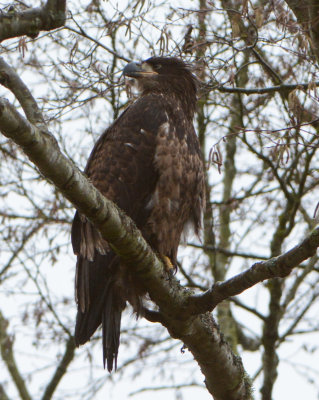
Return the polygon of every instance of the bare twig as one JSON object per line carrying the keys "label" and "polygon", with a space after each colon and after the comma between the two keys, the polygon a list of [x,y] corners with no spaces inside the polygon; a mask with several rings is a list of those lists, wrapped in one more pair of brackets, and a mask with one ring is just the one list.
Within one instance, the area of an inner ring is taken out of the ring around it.
{"label": "bare twig", "polygon": [[188,246],[194,247],[195,248],[202,249],[207,252],[218,252],[230,257],[238,257],[252,259],[264,260],[268,260],[270,258],[265,256],[251,253],[244,253],[237,251],[233,251],[216,246],[206,245],[200,245],[193,243],[188,243]]}

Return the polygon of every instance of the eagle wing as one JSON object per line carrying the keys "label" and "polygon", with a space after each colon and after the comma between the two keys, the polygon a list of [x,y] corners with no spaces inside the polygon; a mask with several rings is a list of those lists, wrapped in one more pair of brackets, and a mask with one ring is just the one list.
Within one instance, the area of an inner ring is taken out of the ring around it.
{"label": "eagle wing", "polygon": [[154,158],[154,164],[159,176],[147,207],[150,211],[146,225],[142,230],[143,236],[147,238],[152,247],[160,254],[169,257],[174,265],[176,265],[177,250],[182,236],[190,227],[197,235],[200,230],[205,199],[204,192],[204,175],[200,151],[197,140],[193,140],[196,135],[192,124],[185,120],[169,115],[167,121],[160,126],[156,139],[156,148]]}
{"label": "eagle wing", "polygon": [[[127,109],[99,139],[94,147],[87,164],[85,172],[90,180],[101,192],[106,197],[114,202],[131,217],[142,230],[151,212],[151,208],[147,207],[157,184],[159,173],[154,164],[154,159],[158,129],[167,119],[165,108],[161,107],[156,96],[147,96],[137,101]],[[75,340],[77,345],[87,342],[102,322],[104,362],[107,358],[107,366],[110,371],[113,365],[113,359],[116,359],[119,342],[120,316],[127,299],[138,304],[137,294],[129,293],[131,289],[134,293],[134,286],[127,282],[123,283],[121,266],[118,258],[109,248],[107,243],[100,234],[85,217],[76,212],[73,222],[71,235],[74,252],[77,256],[75,290],[78,309],[75,333]]]}
{"label": "eagle wing", "polygon": [[[192,124],[170,98],[156,94],[150,94],[142,97],[126,110],[98,140],[89,158],[85,172],[94,185],[109,199],[113,201],[133,219],[145,238],[155,251],[164,256],[168,256],[175,265],[178,246],[182,232],[190,222],[198,233],[201,221],[201,214],[204,202],[204,183],[202,162],[197,138]],[[128,299],[138,313],[140,295],[144,293],[129,272],[121,264],[118,258],[98,232],[84,216],[76,213],[72,228],[72,242],[74,251],[77,256],[75,291],[78,308],[75,336],[77,345],[87,342],[102,322],[103,357],[107,362],[108,371],[112,370],[114,360],[116,365],[119,342],[121,314]]]}

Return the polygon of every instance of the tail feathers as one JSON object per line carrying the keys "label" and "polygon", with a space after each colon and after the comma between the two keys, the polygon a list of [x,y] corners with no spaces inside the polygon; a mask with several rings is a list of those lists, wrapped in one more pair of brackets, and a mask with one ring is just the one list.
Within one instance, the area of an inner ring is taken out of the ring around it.
{"label": "tail feathers", "polygon": [[109,290],[104,307],[102,317],[103,358],[104,368],[106,363],[109,372],[111,372],[113,368],[113,363],[115,371],[117,368],[117,360],[118,352],[120,341],[120,335],[121,315],[123,310],[125,306],[125,302],[121,301],[119,302],[115,295],[114,290]]}
{"label": "tail feathers", "polygon": [[118,277],[119,267],[118,259],[114,254],[110,254],[104,255],[97,254],[95,261],[89,261],[79,256],[77,264],[76,293],[78,308],[75,330],[75,344],[78,346],[87,342],[102,323],[103,353],[103,361],[107,366],[108,371],[111,372],[113,368],[117,369],[117,358],[120,339],[120,333],[121,315],[126,305],[125,296],[121,285],[121,281]]}
{"label": "tail feathers", "polygon": [[100,325],[102,321],[103,308],[111,285],[111,281],[109,280],[105,283],[104,292],[99,293],[92,299],[91,297],[91,303],[83,313],[78,305],[78,309],[75,330],[75,342],[76,346],[84,344],[89,341],[91,337],[95,332]]}
{"label": "tail feathers", "polygon": [[116,258],[98,255],[94,262],[89,261],[80,256],[78,256],[75,286],[78,309],[75,330],[75,342],[77,346],[86,343],[94,333],[101,323],[102,319],[102,313],[105,301],[106,295],[109,289],[111,280],[111,274],[108,266]]}

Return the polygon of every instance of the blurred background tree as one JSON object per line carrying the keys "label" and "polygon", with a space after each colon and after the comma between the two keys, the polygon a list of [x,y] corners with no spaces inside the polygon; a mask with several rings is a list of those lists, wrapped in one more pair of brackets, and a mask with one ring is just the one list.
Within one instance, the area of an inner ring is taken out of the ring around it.
{"label": "blurred background tree", "polygon": [[[96,138],[124,109],[131,100],[127,95],[121,70],[128,61],[145,59],[153,55],[177,56],[190,63],[201,84],[195,124],[207,165],[207,206],[202,243],[191,237],[179,250],[180,268],[177,275],[182,284],[199,292],[205,291],[216,281],[222,281],[248,268],[253,262],[277,256],[302,240],[316,226],[318,173],[319,114],[318,110],[319,8],[309,0],[299,6],[291,1],[176,1],[172,6],[166,2],[142,0],[131,2],[69,0],[66,24],[52,31],[41,30],[39,36],[5,37],[5,27],[14,23],[16,15],[42,3],[27,1],[1,1],[0,31],[2,55],[29,87],[64,153],[82,170]],[[114,398],[167,398],[210,398],[197,365],[179,341],[173,340],[161,325],[133,319],[128,310],[123,321],[118,371],[110,376],[103,370],[99,334],[87,345],[75,351],[72,337],[75,314],[73,283],[75,261],[70,244],[70,225],[75,210],[49,183],[11,141],[0,136],[0,300],[0,334],[1,356],[0,399],[102,399],[113,394]],[[319,321],[318,317],[319,275],[318,257],[314,256],[302,264],[286,279],[275,278],[221,303],[214,312],[222,332],[236,353],[242,357],[255,389],[254,398],[265,400],[284,398],[299,399],[301,395],[312,400],[319,396],[318,341]],[[19,107],[18,100],[2,86],[0,93]],[[3,70],[0,82],[5,85]]]}

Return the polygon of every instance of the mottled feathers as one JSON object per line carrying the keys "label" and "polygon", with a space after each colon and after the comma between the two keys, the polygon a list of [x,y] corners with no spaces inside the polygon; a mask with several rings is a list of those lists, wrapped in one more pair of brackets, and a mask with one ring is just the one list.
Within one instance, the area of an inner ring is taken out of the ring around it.
{"label": "mottled feathers", "polygon": [[[180,60],[175,58],[153,57],[140,64],[129,64],[123,72],[137,83],[141,94],[100,137],[93,149],[86,166],[85,172],[93,184],[108,198],[113,201],[133,219],[147,241],[158,254],[169,257],[174,265],[176,263],[177,251],[182,233],[187,225],[192,225],[196,234],[199,232],[205,199],[203,165],[199,145],[192,122],[196,103],[196,81],[186,65]],[[88,341],[98,327],[102,323],[103,359],[110,372],[116,366],[119,343],[121,314],[128,300],[132,304],[136,312],[141,313],[141,297],[147,290],[121,263],[118,257],[110,249],[107,243],[85,217],[76,212],[72,228],[72,245],[77,258],[75,288],[78,309],[75,332],[75,339],[77,346]]]}

